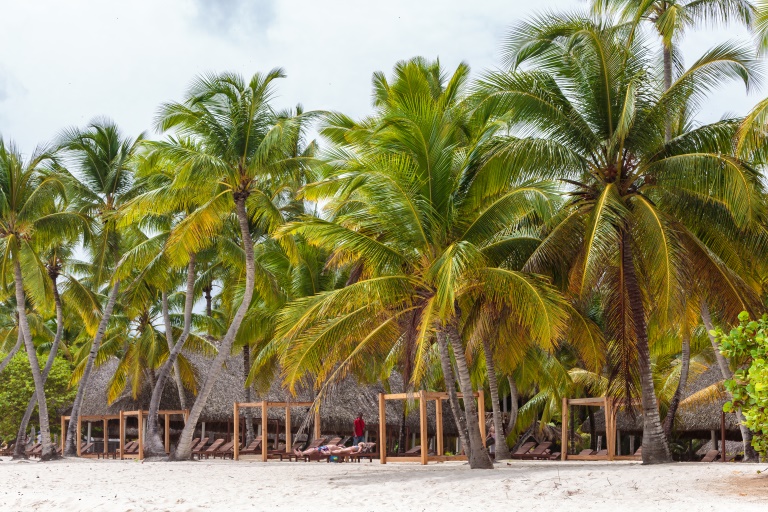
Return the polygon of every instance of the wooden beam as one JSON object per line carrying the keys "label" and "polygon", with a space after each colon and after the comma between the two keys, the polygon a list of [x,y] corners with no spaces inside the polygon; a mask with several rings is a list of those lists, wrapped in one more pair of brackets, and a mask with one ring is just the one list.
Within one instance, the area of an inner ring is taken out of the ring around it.
{"label": "wooden beam", "polygon": [[[309,407],[315,404],[312,402],[269,402],[269,407]],[[263,402],[239,402],[239,408],[244,408],[248,407],[259,408],[261,407]]]}
{"label": "wooden beam", "polygon": [[77,447],[77,456],[80,457],[81,455],[82,444],[81,440],[82,426],[82,417],[78,415],[77,422],[77,435],[76,439]]}
{"label": "wooden beam", "polygon": [[568,399],[564,397],[562,400],[562,417],[561,440],[561,460],[563,461],[567,460],[569,439],[568,438],[568,411]]}
{"label": "wooden beam", "polygon": [[726,439],[725,416],[725,412],[721,411],[721,462],[727,462]]}
{"label": "wooden beam", "polygon": [[569,405],[587,405],[600,406],[604,405],[605,401],[605,397],[598,397],[596,398],[587,398],[567,399]]}
{"label": "wooden beam", "polygon": [[125,435],[125,431],[123,411],[120,411],[119,416],[119,444],[120,460],[124,460],[124,446],[125,444],[124,439]]}
{"label": "wooden beam", "polygon": [[481,437],[482,437],[483,445],[485,446],[487,434],[486,429],[486,417],[484,399],[484,392],[482,389],[477,392],[478,399],[477,406],[478,404],[478,409]]}
{"label": "wooden beam", "polygon": [[286,453],[290,454],[292,449],[292,436],[291,429],[292,431],[291,422],[291,411],[289,406],[285,406],[285,433],[286,445],[285,447]]}
{"label": "wooden beam", "polygon": [[422,390],[419,395],[419,418],[420,422],[421,464],[426,466],[428,462],[428,453],[429,449],[428,444],[428,435],[427,422],[428,418],[427,411],[427,400],[424,391]]}
{"label": "wooden beam", "polygon": [[386,423],[386,404],[384,394],[379,393],[379,440],[380,462],[382,464],[386,464],[387,458],[387,447],[386,438],[387,434]]}
{"label": "wooden beam", "polygon": [[138,411],[138,429],[139,453],[139,457],[138,455],[139,460],[143,460],[144,456],[144,440],[143,415],[143,411]]}
{"label": "wooden beam", "polygon": [[268,461],[268,401],[263,401],[261,406],[262,420],[262,440],[261,444],[262,450],[261,454],[263,463]]}
{"label": "wooden beam", "polygon": [[236,401],[233,408],[234,412],[233,411],[234,432],[236,441],[234,445],[234,452],[233,459],[238,462],[239,458],[239,441],[238,437],[239,421],[239,407]]}
{"label": "wooden beam", "polygon": [[65,440],[67,430],[66,427],[66,421],[64,416],[62,416],[61,419],[61,438],[60,443],[62,456],[64,454]]}
{"label": "wooden beam", "polygon": [[170,414],[166,412],[165,416],[164,435],[164,446],[166,454],[170,454]]}
{"label": "wooden beam", "polygon": [[436,414],[436,452],[438,456],[444,455],[444,448],[443,417],[442,400],[436,398],[435,402]]}
{"label": "wooden beam", "polygon": [[322,434],[321,429],[321,418],[319,410],[319,406],[315,412],[314,423],[314,439],[316,439],[320,438]]}
{"label": "wooden beam", "polygon": [[613,403],[610,398],[606,397],[605,402],[606,432],[608,447],[608,456],[609,460],[613,461],[615,456],[616,440],[616,427]]}

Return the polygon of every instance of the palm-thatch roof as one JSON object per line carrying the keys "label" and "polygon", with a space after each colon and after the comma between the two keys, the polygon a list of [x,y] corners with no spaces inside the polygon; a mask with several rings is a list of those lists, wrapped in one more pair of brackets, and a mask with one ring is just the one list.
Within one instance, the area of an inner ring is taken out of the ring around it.
{"label": "palm-thatch roof", "polygon": [[[403,392],[402,380],[393,375],[388,384],[388,391],[380,384],[362,385],[350,377],[329,389],[320,404],[321,430],[325,433],[350,433],[355,418],[361,411],[369,429],[378,428],[378,394],[385,392]],[[107,391],[110,380],[118,364],[116,359],[111,359],[94,370],[88,385],[81,412],[83,416],[116,414],[120,411],[148,409],[152,389],[146,384],[136,398],[128,389],[112,403],[107,403]],[[233,403],[245,401],[245,391],[243,385],[243,367],[242,356],[230,356],[219,375],[200,418],[200,422],[217,423],[231,422],[233,418]],[[316,396],[311,388],[299,388],[295,397],[276,380],[269,390],[262,393],[252,392],[251,399],[255,403],[264,400],[275,402],[313,402]],[[175,383],[172,379],[165,387],[160,408],[168,410],[181,409]],[[399,427],[403,411],[403,402],[387,401],[387,426],[394,431]],[[196,354],[186,354],[198,376],[201,387],[212,361]],[[291,417],[294,428],[311,421],[308,417],[308,407],[292,408]],[[419,426],[418,409],[412,402],[404,425],[413,432],[418,432]],[[448,407],[444,407],[444,431],[446,435],[456,435],[456,429]],[[285,417],[284,410],[277,408],[269,408],[269,419],[284,424]],[[435,432],[435,413],[434,406],[431,402],[428,406],[428,422],[430,434]],[[194,402],[195,396],[187,391],[186,396],[188,407]],[[254,416],[261,416],[257,409]]]}

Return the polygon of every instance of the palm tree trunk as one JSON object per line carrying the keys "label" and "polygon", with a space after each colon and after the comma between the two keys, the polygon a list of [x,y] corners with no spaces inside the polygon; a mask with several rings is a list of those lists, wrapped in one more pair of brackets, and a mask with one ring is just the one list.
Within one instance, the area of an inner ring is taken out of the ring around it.
{"label": "palm tree trunk", "polygon": [[[245,402],[251,402],[252,400],[251,386],[247,384],[251,364],[250,357],[250,346],[246,343],[243,347],[243,382],[245,393]],[[253,426],[253,409],[247,406],[244,411],[246,427],[246,444],[250,444],[255,437],[255,434]],[[268,441],[264,440],[262,441],[265,443]]]}
{"label": "palm tree trunk", "polygon": [[208,317],[212,317],[212,294],[211,296],[212,287],[207,285],[204,289],[204,292],[206,304],[206,314]]}
{"label": "palm tree trunk", "polygon": [[23,335],[20,329],[17,329],[17,340],[14,346],[8,354],[3,360],[0,364],[0,374],[13,358],[19,350],[22,344],[23,340]]}
{"label": "palm tree trunk", "polygon": [[[144,457],[166,457],[164,443],[159,434],[158,417],[158,412],[162,399],[163,390],[170,375],[174,368],[178,369],[178,356],[182,351],[191,330],[192,309],[194,305],[195,255],[191,253],[189,257],[185,295],[184,318],[184,325],[182,333],[171,350],[167,359],[161,368],[152,392],[147,419],[147,428],[144,446]],[[170,319],[166,319],[166,337],[171,344],[172,334],[169,330],[171,328]],[[180,375],[177,371],[178,378],[176,386],[180,386],[179,393],[183,395],[184,391],[183,387],[180,383]],[[167,316],[167,306],[165,306],[164,316]],[[167,305],[167,298],[164,293],[165,300]]]}
{"label": "palm tree trunk", "polygon": [[684,326],[682,337],[681,367],[678,385],[670,403],[667,414],[664,420],[663,427],[666,439],[671,439],[676,413],[683,396],[687,384],[690,362],[690,334],[687,326]]}
{"label": "palm tree trunk", "polygon": [[[474,392],[463,345],[457,328],[453,325],[449,324],[446,328],[447,335],[453,349],[459,381],[459,385],[463,396],[465,411],[465,417],[470,444],[469,463],[471,469],[492,469],[493,465],[483,441],[479,427],[478,410],[473,397]],[[484,408],[484,403],[478,405]]]}
{"label": "palm tree trunk", "polygon": [[[161,298],[163,322],[164,320],[165,335],[169,352],[169,359],[175,345],[173,338],[172,325],[170,318],[168,296],[166,292],[162,292]],[[186,395],[184,391],[184,387],[182,382],[177,358],[175,358],[172,365],[173,375],[177,390],[179,399],[179,403],[182,410],[187,409],[186,399]],[[161,373],[158,377],[158,381],[162,374],[162,368]]]}
{"label": "palm tree trunk", "polygon": [[[51,274],[54,300],[56,311],[56,315],[57,327],[53,343],[47,359],[46,364],[42,372],[43,384],[45,383],[52,367],[63,335],[63,314],[61,301],[56,282],[57,278],[57,274]],[[33,395],[30,399],[26,410],[19,427],[17,435],[17,439],[22,439],[24,436],[32,415],[37,404],[37,396]],[[23,443],[16,443],[13,456],[14,460],[27,458],[24,448]]]}
{"label": "palm tree trunk", "polygon": [[492,403],[493,417],[495,436],[495,461],[510,459],[511,457],[504,433],[502,413],[499,404],[498,383],[492,353],[491,345],[489,339],[484,337],[483,344],[490,391]]}
{"label": "palm tree trunk", "polygon": [[79,383],[77,392],[70,417],[70,421],[66,436],[64,456],[77,456],[77,450],[76,444],[79,440],[80,433],[77,430],[77,420],[82,403],[95,360],[116,302],[120,283],[118,279],[114,284],[108,298],[104,311],[91,347],[84,371]]}
{"label": "palm tree trunk", "polygon": [[221,341],[217,354],[207,373],[205,382],[191,410],[175,451],[171,456],[171,460],[190,460],[192,448],[191,444],[195,428],[224,364],[229,357],[233,342],[252,300],[255,282],[255,260],[253,248],[253,243],[248,224],[248,216],[245,206],[246,197],[238,193],[235,198],[236,211],[244,247],[246,268],[246,281],[242,301],[225,335]]}
{"label": "palm tree trunk", "polygon": [[518,411],[518,403],[519,395],[517,387],[513,377],[508,375],[508,381],[510,388],[510,398],[511,404],[509,413],[509,417],[507,425],[507,435],[510,435],[512,433],[516,426]]}
{"label": "palm tree trunk", "polygon": [[471,452],[471,447],[467,430],[466,422],[458,401],[456,390],[456,385],[446,339],[446,334],[442,332],[437,332],[437,338],[438,350],[440,358],[448,400],[461,441],[468,458]]}
{"label": "palm tree trunk", "polygon": [[[701,301],[701,316],[714,351],[723,379],[731,379],[733,375],[730,369],[730,365],[728,359],[721,353],[718,341],[711,333],[714,329],[709,308],[706,301]],[[752,433],[750,429],[746,427],[744,417],[740,407],[736,411],[737,419],[742,437],[744,453],[744,461],[752,461],[759,462],[759,455],[752,445]]]}
{"label": "palm tree trunk", "polygon": [[642,450],[643,464],[665,463],[671,460],[667,442],[662,428],[653,381],[645,313],[634,264],[631,242],[627,231],[622,231],[621,244],[622,272],[633,320],[638,354],[638,360],[642,394],[643,422],[643,435]]}
{"label": "palm tree trunk", "polygon": [[40,369],[25,310],[26,299],[23,284],[18,252],[14,260],[14,272],[15,290],[19,319],[19,325],[22,332],[35,386],[35,393],[39,407],[39,423],[42,446],[41,460],[45,461],[53,459],[56,455],[54,447],[51,441],[47,403],[45,393],[43,376]]}

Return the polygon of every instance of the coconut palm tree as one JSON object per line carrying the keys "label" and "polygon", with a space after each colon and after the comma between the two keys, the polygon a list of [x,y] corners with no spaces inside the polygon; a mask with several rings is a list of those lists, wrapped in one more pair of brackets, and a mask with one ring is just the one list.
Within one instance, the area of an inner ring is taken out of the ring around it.
{"label": "coconut palm tree", "polygon": [[346,287],[292,301],[282,312],[277,326],[284,380],[291,389],[308,375],[325,387],[384,353],[404,353],[394,348],[411,343],[412,368],[409,386],[420,387],[436,342],[452,410],[459,421],[465,419],[468,436],[465,446],[472,468],[492,467],[481,438],[474,399],[464,401],[466,414],[459,409],[454,373],[465,398],[474,393],[461,329],[472,303],[480,297],[509,308],[508,321],[526,328],[533,338],[549,345],[557,336],[561,322],[558,297],[542,282],[502,264],[511,255],[506,230],[550,214],[553,196],[546,182],[517,182],[508,166],[482,165],[483,148],[490,131],[472,126],[463,100],[469,68],[462,64],[448,77],[438,63],[416,58],[396,65],[392,82],[381,73],[374,74],[374,101],[376,116],[358,123],[340,114],[329,114],[321,132],[335,143],[318,181],[305,187],[303,198],[325,202],[330,218],[309,217],[284,229],[332,252],[331,267],[355,266],[355,276]]}
{"label": "coconut palm tree", "polygon": [[[47,405],[44,387],[45,377],[39,365],[26,310],[27,301],[30,297],[25,289],[31,285],[24,280],[25,272],[32,282],[41,277],[34,274],[41,269],[37,262],[38,250],[63,233],[68,236],[76,237],[79,230],[70,213],[59,209],[58,205],[64,194],[64,187],[59,176],[45,168],[53,165],[51,153],[38,149],[26,162],[13,145],[0,140],[0,235],[2,239],[2,280],[6,280],[9,273],[13,275],[19,327],[31,367],[35,388],[35,398],[39,408],[39,418],[43,449],[41,459],[46,461],[57,457],[51,441]],[[32,285],[38,290],[44,287]]]}
{"label": "coconut palm tree", "polygon": [[76,456],[77,418],[94,363],[113,311],[120,288],[120,280],[113,280],[112,276],[124,248],[122,233],[117,228],[117,211],[127,198],[132,185],[133,161],[143,135],[134,139],[123,136],[117,126],[109,119],[95,119],[84,129],[68,129],[62,133],[60,145],[68,164],[69,178],[67,183],[68,191],[73,209],[90,220],[91,229],[83,234],[83,242],[91,257],[88,271],[92,288],[97,289],[107,285],[106,302],[103,307],[100,323],[91,343],[88,357],[78,385],[78,389],[71,413],[71,420],[67,431],[64,454],[68,456]]}
{"label": "coconut palm tree", "polygon": [[219,346],[219,351],[208,372],[206,380],[190,412],[189,417],[172,460],[189,459],[194,428],[230,350],[256,290],[265,297],[273,293],[273,278],[254,258],[254,231],[257,238],[273,232],[282,222],[278,204],[282,199],[280,183],[296,166],[288,145],[301,123],[301,118],[283,118],[275,114],[269,103],[272,93],[273,81],[283,76],[282,70],[277,69],[265,74],[256,73],[248,82],[238,75],[225,73],[200,77],[192,85],[183,103],[168,103],[161,107],[157,125],[160,130],[173,130],[195,142],[193,147],[169,144],[163,146],[164,153],[180,166],[172,187],[209,191],[204,197],[210,198],[180,223],[168,242],[179,245],[189,253],[195,253],[208,245],[209,239],[217,235],[225,222],[232,221],[239,228],[236,242],[244,251],[245,283],[240,303]]}
{"label": "coconut palm tree", "polygon": [[738,122],[726,120],[696,128],[677,124],[671,140],[666,140],[664,127],[670,111],[675,119],[716,84],[737,77],[750,84],[753,60],[748,49],[723,44],[708,52],[666,89],[654,75],[652,57],[639,36],[627,45],[627,26],[610,27],[588,18],[552,19],[535,29],[536,46],[517,34],[505,50],[517,63],[528,62],[539,66],[533,71],[514,70],[485,76],[480,87],[484,100],[477,109],[483,116],[495,111],[497,119],[508,123],[513,134],[508,144],[508,157],[527,172],[561,179],[572,199],[556,218],[546,239],[523,268],[540,272],[548,267],[565,276],[573,298],[586,302],[598,290],[605,295],[605,326],[607,337],[621,349],[608,354],[614,366],[624,369],[623,381],[633,383],[632,371],[639,372],[644,422],[643,459],[646,464],[670,460],[653,385],[646,321],[650,312],[667,322],[681,311],[688,272],[696,268],[696,277],[711,297],[729,297],[729,304],[742,304],[749,293],[724,261],[725,239],[756,224],[764,214],[761,185],[753,168],[734,156],[733,138]]}

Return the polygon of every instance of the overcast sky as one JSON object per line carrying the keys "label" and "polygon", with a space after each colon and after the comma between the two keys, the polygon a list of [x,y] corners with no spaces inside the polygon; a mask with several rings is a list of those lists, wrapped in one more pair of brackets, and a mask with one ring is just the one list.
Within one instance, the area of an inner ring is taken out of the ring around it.
{"label": "overcast sky", "polygon": [[[26,152],[56,136],[64,126],[83,125],[96,116],[106,115],[116,120],[125,132],[135,135],[150,128],[160,102],[180,99],[195,74],[212,71],[236,71],[246,75],[280,66],[288,75],[278,83],[277,106],[288,107],[300,102],[308,109],[334,109],[359,117],[370,112],[371,73],[379,69],[389,73],[396,61],[419,55],[439,59],[449,70],[464,59],[476,74],[499,64],[499,45],[510,26],[536,12],[586,9],[585,0],[389,0],[380,3],[367,0],[136,0],[119,2],[99,0],[0,0],[3,25],[0,35],[0,137],[13,140]],[[725,112],[743,114],[765,93],[761,90],[747,96],[741,88],[731,84],[708,102],[700,117],[705,120],[717,119]],[[747,36],[745,30],[731,29],[688,33],[683,48],[687,63],[716,42]]]}

